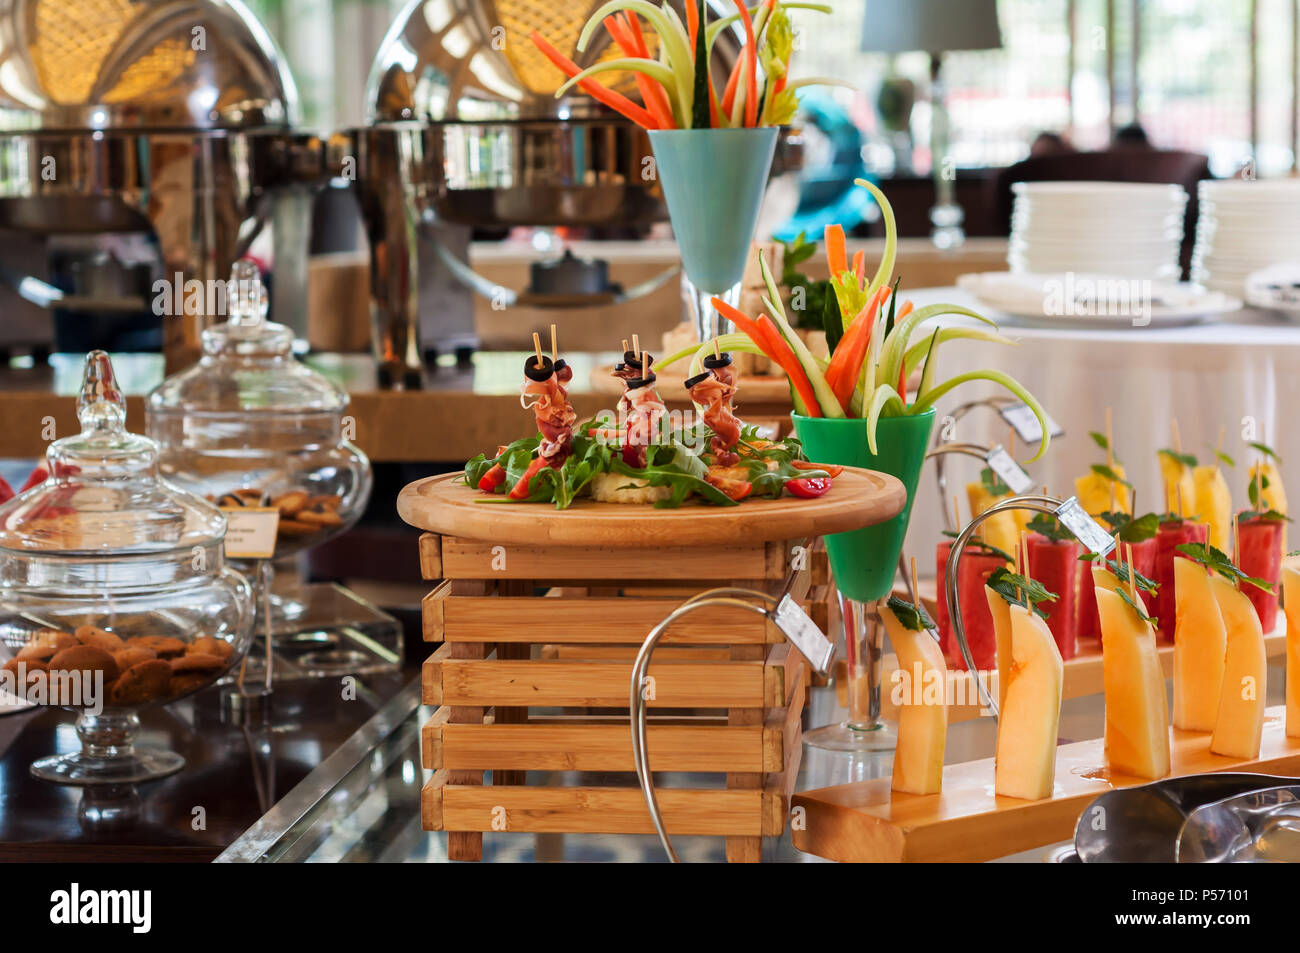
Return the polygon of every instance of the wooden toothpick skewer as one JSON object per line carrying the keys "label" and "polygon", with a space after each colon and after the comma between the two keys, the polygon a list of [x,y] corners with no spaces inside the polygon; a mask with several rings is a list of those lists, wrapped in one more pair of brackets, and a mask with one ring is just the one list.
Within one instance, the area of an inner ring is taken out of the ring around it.
{"label": "wooden toothpick skewer", "polygon": [[550,327],[551,356],[553,363],[557,360],[557,339],[556,324],[552,323]]}
{"label": "wooden toothpick skewer", "polygon": [[1239,531],[1238,514],[1233,514],[1231,549],[1232,547],[1232,560],[1234,565],[1239,565],[1240,561],[1240,552]]}
{"label": "wooden toothpick skewer", "polygon": [[1225,428],[1221,426],[1219,433],[1216,449],[1216,467],[1218,464],[1218,459],[1222,454],[1222,449],[1224,441],[1225,432]]}
{"label": "wooden toothpick skewer", "polygon": [[720,352],[719,345],[717,337],[712,340],[714,352],[716,358],[720,358]]}
{"label": "wooden toothpick skewer", "polygon": [[1125,543],[1128,568],[1128,578],[1131,600],[1137,605],[1137,595],[1135,579],[1136,573],[1134,566],[1132,552],[1132,547],[1130,543]]}
{"label": "wooden toothpick skewer", "polygon": [[622,348],[624,353],[630,350],[629,343],[627,339],[622,339]]}
{"label": "wooden toothpick skewer", "polygon": [[960,515],[960,505],[958,496],[954,493],[953,500],[953,507],[954,527],[957,532],[961,531],[962,525]]}
{"label": "wooden toothpick skewer", "polygon": [[1171,418],[1171,423],[1173,442],[1175,452],[1182,454],[1182,447],[1178,422],[1176,418]]}
{"label": "wooden toothpick skewer", "polygon": [[635,354],[641,355],[643,353],[639,343],[639,335],[635,334],[633,336],[633,350]]}
{"label": "wooden toothpick skewer", "polygon": [[921,600],[919,589],[918,581],[917,560],[913,555],[910,560],[911,593],[916,605],[919,609]]}
{"label": "wooden toothpick skewer", "polygon": [[535,349],[535,355],[536,357],[535,366],[540,369],[543,365],[543,361],[539,335],[537,332],[533,332],[532,336]]}
{"label": "wooden toothpick skewer", "polygon": [[1180,519],[1185,517],[1181,480],[1176,487],[1177,501],[1178,508],[1177,513]]}
{"label": "wooden toothpick skewer", "polygon": [[1112,471],[1114,468],[1114,457],[1112,427],[1112,408],[1108,406],[1105,412],[1105,433],[1107,445],[1107,465]]}

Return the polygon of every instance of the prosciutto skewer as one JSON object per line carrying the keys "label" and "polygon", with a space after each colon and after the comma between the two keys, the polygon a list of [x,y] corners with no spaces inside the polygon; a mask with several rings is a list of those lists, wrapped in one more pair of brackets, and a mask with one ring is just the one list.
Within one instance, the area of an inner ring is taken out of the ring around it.
{"label": "prosciutto skewer", "polygon": [[542,439],[539,448],[539,458],[553,468],[559,469],[572,451],[572,429],[577,417],[561,381],[572,380],[572,370],[565,365],[558,373],[552,361],[547,358],[529,357],[525,364],[525,382],[521,394],[521,407],[533,410]]}
{"label": "prosciutto skewer", "polygon": [[731,406],[737,388],[735,374],[729,353],[704,359],[705,371],[685,382],[693,403],[702,407],[705,422],[713,432],[710,444],[716,466],[732,466],[740,460],[734,449],[740,438],[741,426]]}
{"label": "prosciutto skewer", "polygon": [[[627,388],[621,400],[627,402],[626,429],[622,453],[625,464],[637,468],[646,467],[648,448],[657,441],[660,429],[660,422],[666,412],[666,406],[655,389],[656,375],[651,371],[642,371],[646,376],[633,378],[627,381]],[[643,367],[651,367],[651,362],[647,357]]]}

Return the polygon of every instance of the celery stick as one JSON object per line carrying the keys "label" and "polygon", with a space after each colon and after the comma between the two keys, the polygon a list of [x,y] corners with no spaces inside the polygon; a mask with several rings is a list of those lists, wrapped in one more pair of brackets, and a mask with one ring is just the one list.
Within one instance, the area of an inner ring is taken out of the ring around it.
{"label": "celery stick", "polygon": [[580,52],[585,51],[595,30],[609,14],[626,10],[640,14],[654,28],[667,51],[669,64],[673,72],[678,93],[679,102],[689,118],[693,97],[694,66],[687,33],[680,23],[666,13],[664,8],[644,0],[610,0],[593,13],[582,29],[576,48]]}
{"label": "celery stick", "polygon": [[881,357],[883,368],[883,383],[896,382],[905,356],[910,337],[917,326],[927,320],[944,314],[957,314],[974,318],[996,328],[996,322],[971,310],[959,306],[946,304],[934,304],[915,310],[895,326],[884,346]]}
{"label": "celery stick", "polygon": [[627,57],[599,62],[583,70],[568,80],[557,89],[555,98],[560,98],[582,80],[599,73],[614,71],[638,72],[661,84],[673,101],[675,111],[677,106],[675,99],[675,75],[671,69],[653,59],[638,57]]}
{"label": "celery stick", "polygon": [[774,319],[808,378],[823,414],[831,418],[843,418],[845,414],[812,354],[789,323],[780,301],[780,296],[775,280],[763,255],[759,253],[760,270],[769,294],[764,298]]}
{"label": "celery stick", "polygon": [[891,205],[881,190],[867,180],[859,178],[854,180],[855,184],[868,190],[880,206],[886,230],[886,246],[876,273],[867,289],[869,297],[888,280],[893,271],[897,248],[897,230],[895,218]]}
{"label": "celery stick", "polygon": [[1034,397],[1012,377],[1000,371],[985,369],[960,374],[920,394],[912,406],[912,413],[920,413],[932,406],[940,397],[964,383],[975,380],[986,380],[1000,385],[1024,402],[1034,414],[1040,425],[1042,436],[1037,453],[1026,462],[1032,463],[1041,458],[1047,450],[1050,443],[1050,435],[1044,412]]}
{"label": "celery stick", "polygon": [[[1005,336],[999,333],[985,330],[981,328],[942,328],[939,332],[939,343],[941,344],[950,340],[969,339],[1018,347],[1020,341]],[[905,359],[905,366],[909,375],[919,366],[927,353],[928,341],[920,341],[908,348]]]}
{"label": "celery stick", "polygon": [[890,409],[897,411],[887,416],[900,416],[905,414],[907,409],[905,403],[894,388],[887,384],[881,384],[874,392],[869,406],[867,410],[867,432],[868,446],[873,454],[878,453],[876,433],[879,418],[883,415],[885,410]]}

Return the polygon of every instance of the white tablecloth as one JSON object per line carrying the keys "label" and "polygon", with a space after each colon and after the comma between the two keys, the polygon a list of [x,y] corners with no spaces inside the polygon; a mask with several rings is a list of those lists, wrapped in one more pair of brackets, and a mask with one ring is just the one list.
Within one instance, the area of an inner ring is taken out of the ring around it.
{"label": "white tablecloth", "polygon": [[[946,342],[939,351],[939,378],[983,367],[1005,371],[1026,386],[1065,430],[1065,436],[1053,441],[1046,457],[1026,469],[1054,493],[1072,494],[1074,478],[1106,458],[1087,433],[1104,430],[1106,406],[1112,407],[1115,449],[1137,491],[1138,507],[1144,511],[1163,509],[1156,449],[1171,446],[1171,418],[1177,417],[1184,450],[1206,463],[1212,460],[1220,429],[1224,428],[1224,452],[1236,459],[1236,470],[1224,470],[1238,509],[1247,507],[1248,468],[1256,455],[1242,435],[1253,424],[1255,439],[1271,445],[1284,460],[1283,477],[1293,497],[1300,502],[1300,431],[1290,411],[1300,407],[1300,327],[1272,315],[1246,310],[1228,320],[1165,330],[1126,327],[1101,331],[1019,327],[1012,318],[986,307],[958,288],[903,289],[918,307],[937,302],[959,303],[1000,322],[1005,335],[1020,340],[1016,348],[963,340]],[[933,574],[934,547],[942,528],[932,462],[926,464],[909,533],[907,551]],[[996,413],[979,408],[958,422],[954,439],[985,444],[1008,441],[1008,428]],[[964,483],[977,478],[979,461],[949,456],[949,493],[960,492],[966,520]],[[957,405],[1001,389],[980,383],[965,385],[938,403],[939,419]],[[951,315],[937,320],[944,325],[974,321]],[[1018,447],[1017,458],[1023,462],[1028,454]]]}

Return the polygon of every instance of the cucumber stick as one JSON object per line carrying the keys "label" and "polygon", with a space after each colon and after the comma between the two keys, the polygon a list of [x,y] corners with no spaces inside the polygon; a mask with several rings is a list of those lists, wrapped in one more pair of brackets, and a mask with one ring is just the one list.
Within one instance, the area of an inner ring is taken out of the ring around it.
{"label": "cucumber stick", "polygon": [[822,414],[831,418],[843,418],[845,414],[812,354],[789,323],[780,301],[779,290],[765,258],[760,251],[759,256],[760,271],[769,294],[764,298],[773,319],[777,324],[807,376],[819,403]]}

